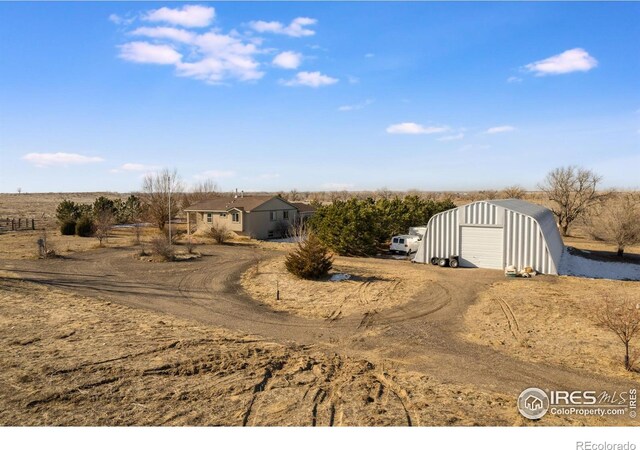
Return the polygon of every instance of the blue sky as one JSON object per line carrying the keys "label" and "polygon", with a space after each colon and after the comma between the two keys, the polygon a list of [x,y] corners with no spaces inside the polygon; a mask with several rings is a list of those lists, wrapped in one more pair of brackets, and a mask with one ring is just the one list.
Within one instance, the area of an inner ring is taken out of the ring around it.
{"label": "blue sky", "polygon": [[211,177],[223,189],[266,190],[403,189],[448,190],[492,189],[517,184],[532,189],[552,168],[569,164],[582,165],[603,174],[605,186],[640,188],[640,3],[151,3],[35,3],[0,3],[0,191],[129,191],[139,189],[143,175],[163,167],[176,168],[187,185]]}

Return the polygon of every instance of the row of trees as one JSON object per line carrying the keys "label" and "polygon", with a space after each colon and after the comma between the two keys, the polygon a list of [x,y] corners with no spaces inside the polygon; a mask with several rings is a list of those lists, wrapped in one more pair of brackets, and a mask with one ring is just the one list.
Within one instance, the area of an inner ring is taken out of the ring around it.
{"label": "row of trees", "polygon": [[84,237],[91,236],[96,236],[102,245],[103,240],[108,238],[112,226],[116,224],[136,223],[141,220],[143,213],[143,206],[139,198],[131,194],[126,200],[117,199],[113,200],[103,196],[96,198],[93,204],[84,204],[76,203],[70,200],[63,200],[56,209],[56,218],[60,227],[61,235],[76,235]]}
{"label": "row of trees", "polygon": [[312,231],[325,246],[337,253],[343,255],[372,255],[377,253],[383,243],[387,242],[390,236],[406,233],[410,226],[425,225],[432,215],[456,207],[451,200],[434,201],[422,199],[416,196],[408,196],[404,198],[381,199],[375,200],[371,198],[364,200],[352,199],[345,201],[338,200],[329,205],[320,206],[310,220],[309,225]]}

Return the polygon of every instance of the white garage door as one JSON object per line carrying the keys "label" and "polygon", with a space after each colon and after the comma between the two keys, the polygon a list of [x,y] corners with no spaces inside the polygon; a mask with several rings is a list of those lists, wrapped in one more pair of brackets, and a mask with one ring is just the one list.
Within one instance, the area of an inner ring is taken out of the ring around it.
{"label": "white garage door", "polygon": [[503,229],[494,227],[462,227],[460,265],[464,267],[473,267],[503,269]]}

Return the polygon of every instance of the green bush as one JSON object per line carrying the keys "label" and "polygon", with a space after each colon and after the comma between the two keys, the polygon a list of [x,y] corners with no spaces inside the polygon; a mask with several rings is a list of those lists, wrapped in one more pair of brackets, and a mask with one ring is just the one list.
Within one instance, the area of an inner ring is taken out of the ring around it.
{"label": "green bush", "polygon": [[376,254],[384,243],[388,241],[390,237],[408,232],[408,227],[426,225],[434,214],[456,207],[451,200],[438,201],[422,199],[417,196],[408,196],[402,199],[398,198],[374,200],[370,198],[363,200],[352,199],[345,201],[336,200],[330,205],[319,207],[308,223],[322,243],[338,254],[355,256]]}
{"label": "green bush", "polygon": [[333,259],[328,250],[314,234],[310,234],[305,241],[299,243],[297,249],[290,253],[286,258],[285,265],[288,271],[299,278],[306,279],[318,279],[327,275],[332,266]]}
{"label": "green bush", "polygon": [[63,222],[60,227],[60,231],[62,235],[74,235],[76,231],[76,221],[74,220],[68,219]]}
{"label": "green bush", "polygon": [[82,237],[88,237],[93,235],[95,227],[93,222],[91,218],[87,216],[83,216],[77,221],[75,229],[75,234]]}

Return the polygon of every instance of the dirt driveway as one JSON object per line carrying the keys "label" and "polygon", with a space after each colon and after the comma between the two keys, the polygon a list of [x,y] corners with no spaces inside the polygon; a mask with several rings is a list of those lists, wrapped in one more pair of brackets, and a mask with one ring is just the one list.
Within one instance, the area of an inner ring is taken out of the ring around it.
{"label": "dirt driveway", "polygon": [[[239,285],[240,274],[254,262],[254,249],[237,246],[212,246],[199,249],[204,255],[201,259],[174,263],[151,263],[132,258],[133,249],[105,249],[75,254],[64,259],[48,260],[0,260],[0,276],[13,276],[71,292],[104,299],[132,307],[162,312],[245,333],[260,335],[275,342],[313,345],[322,350],[389,363],[420,372],[443,382],[471,384],[481,389],[516,395],[526,387],[578,389],[629,389],[617,380],[551,365],[522,362],[486,347],[464,342],[459,336],[463,326],[463,313],[475,300],[478,293],[503,277],[498,271],[474,269],[449,270],[425,266],[425,270],[436,273],[435,280],[425,285],[423,290],[405,305],[380,312],[370,311],[362,315],[345,317],[338,320],[309,319],[271,310],[245,295]],[[389,261],[395,264],[410,264],[402,261]]]}

